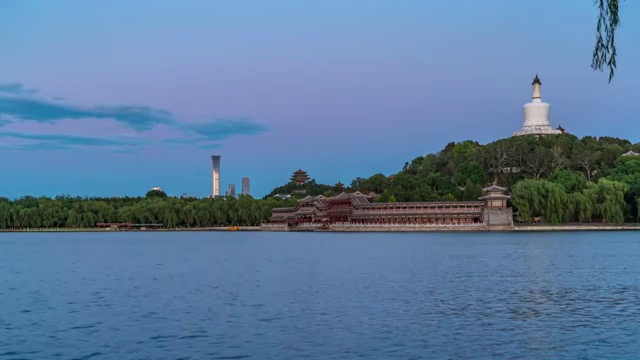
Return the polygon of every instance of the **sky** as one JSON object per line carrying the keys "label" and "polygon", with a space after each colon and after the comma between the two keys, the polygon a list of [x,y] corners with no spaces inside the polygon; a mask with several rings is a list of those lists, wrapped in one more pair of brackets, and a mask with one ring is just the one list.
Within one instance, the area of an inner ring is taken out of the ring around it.
{"label": "sky", "polygon": [[172,195],[206,196],[211,193],[211,154],[221,154],[221,183],[223,192],[233,182],[239,190],[242,177],[250,177],[253,196],[261,197],[283,183],[300,167],[321,184],[350,183],[355,177],[395,173],[415,157],[438,151],[451,141],[475,140],[484,144],[510,135],[522,125],[522,105],[531,100],[531,82],[537,72],[542,80],[542,100],[551,104],[551,122],[578,136],[616,136],[640,143],[637,108],[640,53],[640,2],[621,2],[621,25],[617,33],[618,67],[614,80],[608,84],[608,74],[590,70],[597,10],[592,0],[484,0],[431,1],[427,0],[222,1],[198,0],[111,0],[107,2],[68,0],[3,0],[0,15],[0,158],[4,161],[0,176],[0,196],[138,196],[157,186]]}

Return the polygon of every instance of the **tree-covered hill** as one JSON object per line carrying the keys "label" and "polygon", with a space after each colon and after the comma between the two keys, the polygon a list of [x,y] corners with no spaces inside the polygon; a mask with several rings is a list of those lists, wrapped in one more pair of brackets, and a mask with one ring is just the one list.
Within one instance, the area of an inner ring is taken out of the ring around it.
{"label": "tree-covered hill", "polygon": [[[473,141],[450,143],[440,152],[418,157],[406,163],[399,172],[390,176],[376,174],[367,178],[359,177],[352,181],[347,191],[359,191],[365,193],[388,194],[383,198],[401,201],[474,200],[481,196],[481,189],[493,182],[506,187],[512,192],[513,204],[519,219],[526,222],[539,219],[548,222],[606,221],[612,223],[638,219],[638,203],[640,199],[640,156],[622,156],[629,151],[640,153],[640,143],[633,144],[627,140],[609,137],[585,137],[581,139],[569,134],[540,136],[511,137],[483,145]],[[314,183],[308,185],[308,194],[331,196],[342,190]],[[291,193],[298,188],[293,182],[277,189],[269,195]]]}

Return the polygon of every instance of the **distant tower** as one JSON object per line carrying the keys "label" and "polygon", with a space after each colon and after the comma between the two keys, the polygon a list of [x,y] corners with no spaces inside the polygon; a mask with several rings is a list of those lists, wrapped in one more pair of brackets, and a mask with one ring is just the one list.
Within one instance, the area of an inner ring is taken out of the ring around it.
{"label": "distant tower", "polygon": [[554,130],[551,125],[549,120],[550,104],[541,101],[541,82],[537,74],[532,83],[533,88],[532,101],[524,105],[523,109],[524,113],[524,121],[520,131],[513,133],[513,136],[534,135],[539,135],[558,134],[562,132],[559,130]]}
{"label": "distant tower", "polygon": [[229,184],[227,194],[226,192],[226,196],[230,196],[234,197],[236,196],[235,191],[235,184]]}
{"label": "distant tower", "polygon": [[212,196],[217,197],[215,196],[220,196],[220,166],[221,156],[219,155],[213,155],[211,156],[212,164]]}
{"label": "distant tower", "polygon": [[294,182],[298,185],[302,185],[304,184],[310,179],[305,171],[304,171],[300,169],[296,171],[295,171],[290,179],[290,180]]}
{"label": "distant tower", "polygon": [[250,181],[249,177],[246,177],[242,178],[242,190],[241,194],[244,195],[250,195]]}

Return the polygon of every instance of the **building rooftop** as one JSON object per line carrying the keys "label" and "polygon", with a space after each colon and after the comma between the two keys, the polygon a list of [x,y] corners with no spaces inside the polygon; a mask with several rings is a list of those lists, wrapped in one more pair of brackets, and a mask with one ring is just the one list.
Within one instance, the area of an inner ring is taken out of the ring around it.
{"label": "building rooftop", "polygon": [[632,150],[629,151],[621,155],[622,156],[640,156],[640,153],[637,153]]}
{"label": "building rooftop", "polygon": [[495,185],[497,184],[494,184],[481,190],[485,193],[500,192],[504,192],[508,189]]}

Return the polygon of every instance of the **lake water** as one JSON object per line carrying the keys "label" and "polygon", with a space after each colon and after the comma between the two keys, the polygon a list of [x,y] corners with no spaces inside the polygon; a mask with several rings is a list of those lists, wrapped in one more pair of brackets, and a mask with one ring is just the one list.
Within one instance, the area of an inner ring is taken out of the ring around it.
{"label": "lake water", "polygon": [[444,234],[422,233],[391,234],[203,232],[130,233],[98,233],[0,234],[0,359],[365,359],[636,359],[640,353],[640,234],[631,232],[592,233]]}

